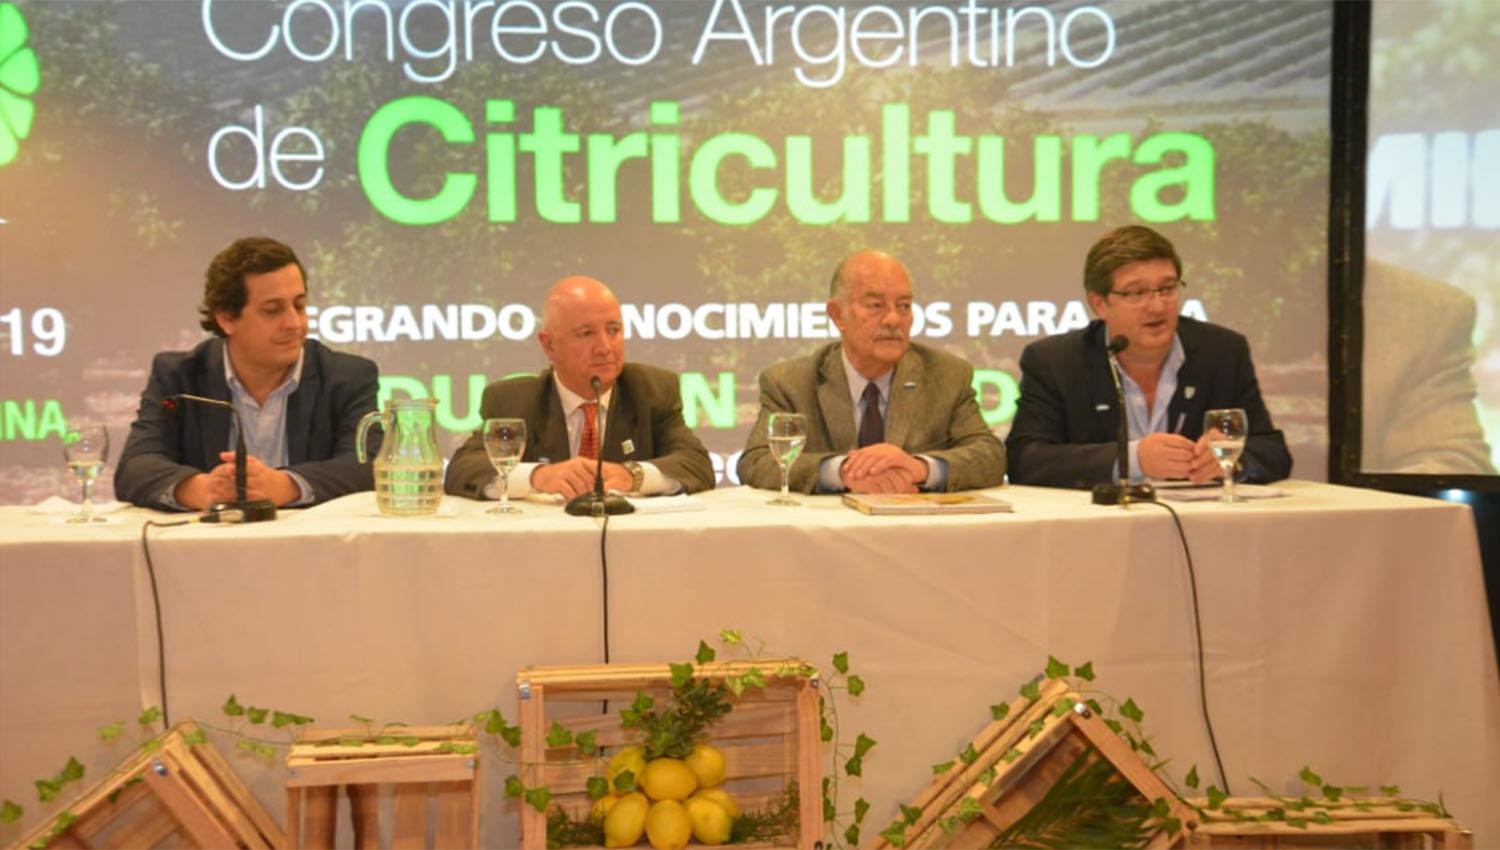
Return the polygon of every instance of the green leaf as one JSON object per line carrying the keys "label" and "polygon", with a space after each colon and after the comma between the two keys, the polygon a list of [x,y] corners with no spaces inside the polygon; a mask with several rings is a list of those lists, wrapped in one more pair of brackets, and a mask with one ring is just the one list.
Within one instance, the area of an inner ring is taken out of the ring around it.
{"label": "green leaf", "polygon": [[196,728],[184,735],[184,742],[189,746],[195,746],[207,743],[207,737],[205,732],[200,728]]}
{"label": "green leaf", "polygon": [[1369,790],[1368,786],[1344,786],[1343,790],[1345,794],[1353,796],[1369,796]]}
{"label": "green leaf", "polygon": [[248,707],[246,711],[247,718],[250,724],[255,725],[263,724],[271,710],[264,708]]}
{"label": "green leaf", "polygon": [[835,654],[832,659],[832,664],[836,671],[841,674],[847,674],[849,668],[848,663],[848,652],[844,651]]}
{"label": "green leaf", "polygon": [[906,827],[904,823],[898,820],[894,822],[885,830],[878,834],[889,844],[898,848],[904,848],[906,841],[905,831]]}
{"label": "green leaf", "polygon": [[124,721],[119,721],[103,726],[98,729],[98,736],[100,740],[105,742],[114,740],[120,736],[123,732],[125,725]]}
{"label": "green leaf", "polygon": [[504,781],[505,795],[510,798],[516,798],[521,796],[525,791],[524,785],[517,775],[510,775]]}
{"label": "green leaf", "polygon": [[1213,785],[1209,785],[1206,791],[1209,810],[1216,810],[1221,808],[1228,795]]}
{"label": "green leaf", "polygon": [[1398,811],[1407,812],[1415,810],[1416,806],[1408,802],[1401,801],[1394,804]]}
{"label": "green leaf", "polygon": [[728,645],[737,645],[743,642],[743,635],[741,631],[736,629],[724,629],[719,631],[719,637],[722,642]]}
{"label": "green leaf", "polygon": [[530,805],[538,812],[545,812],[551,800],[551,791],[545,787],[528,788],[523,796],[526,803]]}
{"label": "green leaf", "polygon": [[1123,730],[1123,726],[1119,721],[1112,718],[1104,718],[1105,725],[1118,735],[1122,734]]}
{"label": "green leaf", "polygon": [[449,741],[442,741],[437,748],[437,752],[451,753],[465,755],[473,754],[477,752],[478,748],[476,744],[463,742]]}
{"label": "green leaf", "polygon": [[6,799],[0,807],[0,823],[4,823],[8,824],[16,822],[24,813],[24,808],[10,799]]}
{"label": "green leaf", "polygon": [[162,717],[162,713],[160,708],[156,706],[151,706],[144,710],[137,718],[137,724],[144,726],[149,726],[159,721]]}
{"label": "green leaf", "polygon": [[[364,725],[374,725],[375,721],[371,718],[356,714],[351,713],[347,717],[354,722]],[[498,709],[493,713],[498,714]],[[476,721],[479,716],[476,714]]]}
{"label": "green leaf", "polygon": [[675,689],[681,689],[687,686],[693,677],[694,667],[691,663],[670,663],[671,679],[671,686]]}
{"label": "green leaf", "polygon": [[1091,698],[1086,700],[1085,701],[1085,705],[1097,715],[1101,716],[1105,713],[1101,704],[1095,699]]}
{"label": "green leaf", "polygon": [[758,667],[750,667],[744,674],[742,678],[746,687],[763,688],[766,686],[766,682],[763,671]]}
{"label": "green leaf", "polygon": [[545,740],[548,747],[551,748],[566,747],[572,744],[574,740],[574,736],[572,732],[555,720],[551,726]]}
{"label": "green leaf", "polygon": [[876,740],[861,732],[857,737],[855,744],[855,756],[862,757],[877,744]]}
{"label": "green leaf", "polygon": [[60,784],[64,784],[80,780],[84,775],[84,765],[75,758],[77,757],[70,756],[67,762],[57,778]]}
{"label": "green leaf", "polygon": [[1311,787],[1316,788],[1320,788],[1324,784],[1322,778],[1308,766],[1304,766],[1298,775],[1302,781]]}
{"label": "green leaf", "polygon": [[856,824],[851,824],[844,830],[844,839],[849,847],[857,847],[860,836],[860,827]]}
{"label": "green leaf", "polygon": [[638,713],[643,714],[652,710],[655,706],[655,701],[650,695],[643,691],[638,691],[632,704],[632,709]]}
{"label": "green leaf", "polygon": [[1064,717],[1077,704],[1075,700],[1066,696],[1059,699],[1052,709],[1052,714],[1057,717]]}
{"label": "green leaf", "polygon": [[1084,681],[1093,681],[1095,678],[1095,674],[1091,660],[1082,665],[1075,668],[1073,672],[1075,676]]}
{"label": "green leaf", "polygon": [[1184,779],[1184,783],[1188,788],[1197,789],[1200,783],[1200,778],[1194,764]]}
{"label": "green leaf", "polygon": [[992,715],[992,720],[997,721],[1003,720],[1009,714],[1010,706],[1005,702],[1001,702],[990,706],[990,710]]}
{"label": "green leaf", "polygon": [[163,745],[161,740],[157,739],[152,739],[144,743],[141,748],[144,753],[153,753],[162,748]]}
{"label": "green leaf", "polygon": [[910,806],[901,803],[900,808],[903,821],[908,825],[915,825],[919,820],[923,812],[922,807]]}
{"label": "green leaf", "polygon": [[995,767],[992,765],[975,778],[978,783],[988,785],[994,782],[998,777],[998,773]]}
{"label": "green leaf", "polygon": [[1334,823],[1334,819],[1327,811],[1318,811],[1311,817],[1312,821],[1321,825],[1325,825]]}
{"label": "green leaf", "polygon": [[950,760],[945,762],[939,763],[932,765],[932,771],[934,775],[940,775],[946,772],[954,766],[956,760]]}
{"label": "green leaf", "polygon": [[1023,684],[1019,690],[1020,697],[1030,700],[1035,700],[1039,698],[1040,692],[1040,686],[1038,682],[1034,680]]}
{"label": "green leaf", "polygon": [[409,748],[418,746],[421,742],[420,738],[416,736],[402,736],[397,739],[397,743],[402,746]]}
{"label": "green leaf", "polygon": [[946,833],[950,834],[957,831],[961,825],[956,816],[947,816],[937,820],[937,825]]}
{"label": "green leaf", "polygon": [[1162,821],[1162,829],[1170,836],[1175,835],[1181,830],[1182,826],[1180,819],[1173,817],[1168,817]]}
{"label": "green leaf", "polygon": [[982,808],[978,801],[971,797],[966,797],[961,801],[957,815],[963,822],[971,822],[977,818],[982,814]]}
{"label": "green leaf", "polygon": [[822,798],[823,820],[826,822],[831,823],[835,821],[837,817],[837,813],[834,801],[832,795],[832,777],[824,777],[822,784]]}
{"label": "green leaf", "polygon": [[870,807],[869,802],[862,797],[856,799],[854,806],[854,820],[855,824],[862,823]]}
{"label": "green leaf", "polygon": [[1040,720],[1036,720],[1028,725],[1027,738],[1034,738],[1044,730],[1044,722]]}
{"label": "green leaf", "polygon": [[1170,809],[1169,805],[1164,797],[1158,797],[1154,799],[1152,807],[1149,814],[1150,818],[1160,818],[1164,817],[1170,813]]}
{"label": "green leaf", "polygon": [[741,696],[745,688],[743,677],[739,676],[730,676],[723,680],[725,686],[737,697]]}
{"label": "green leaf", "polygon": [[862,678],[857,675],[850,675],[847,680],[847,686],[850,696],[855,697],[859,696],[865,691],[865,684]]}
{"label": "green leaf", "polygon": [[1382,795],[1389,796],[1401,796],[1401,788],[1397,785],[1383,785],[1379,787]]}
{"label": "green leaf", "polygon": [[1322,792],[1325,798],[1333,802],[1339,801],[1343,794],[1343,788],[1331,785],[1323,785]]}
{"label": "green leaf", "polygon": [[848,776],[862,776],[862,756],[857,755],[848,759],[845,763],[844,768]]}
{"label": "green leaf", "polygon": [[1369,804],[1361,802],[1355,802],[1353,805],[1356,810],[1364,812],[1369,812],[1373,811],[1372,807]]}
{"label": "green leaf", "polygon": [[1155,757],[1156,753],[1150,744],[1148,739],[1143,737],[1139,743],[1139,750],[1149,756]]}
{"label": "green leaf", "polygon": [[39,802],[49,802],[56,798],[60,791],[60,784],[50,780],[45,780],[39,779],[34,781],[38,796]]}
{"label": "green leaf", "polygon": [[1013,748],[1009,750],[1000,758],[1008,764],[1012,763],[1022,756],[1023,754],[1019,749]]}
{"label": "green leaf", "polygon": [[377,746],[395,746],[398,742],[397,737],[392,735],[382,735],[374,737],[373,744]]}
{"label": "green leaf", "polygon": [[594,776],[588,779],[586,783],[586,789],[587,795],[590,800],[597,800],[602,798],[609,793],[609,783],[604,777]]}
{"label": "green leaf", "polygon": [[820,717],[820,737],[823,742],[829,742],[833,740],[835,733],[833,728],[825,717]]}
{"label": "green leaf", "polygon": [[1294,817],[1287,817],[1284,822],[1289,826],[1299,829],[1307,829],[1308,821],[1306,818]]}
{"label": "green leaf", "polygon": [[695,659],[699,665],[707,664],[715,660],[716,656],[716,651],[704,641],[700,640]]}
{"label": "green leaf", "polygon": [[522,731],[519,725],[505,727],[500,733],[500,737],[510,746],[514,748],[519,748],[521,741]]}
{"label": "green leaf", "polygon": [[971,765],[978,759],[979,755],[971,741],[959,755],[959,759],[965,765]]}
{"label": "green leaf", "polygon": [[1137,723],[1142,722],[1144,715],[1143,710],[1139,708],[1132,698],[1127,698],[1126,702],[1120,706],[1119,713],[1124,717]]}
{"label": "green leaf", "polygon": [[575,740],[575,744],[580,751],[586,753],[591,753],[597,750],[597,730],[589,730],[576,735]]}
{"label": "green leaf", "polygon": [[635,773],[629,770],[625,770],[616,775],[613,785],[616,791],[623,793],[628,793],[634,791],[637,785]]}
{"label": "green leaf", "polygon": [[1048,679],[1056,680],[1069,675],[1071,669],[1069,666],[1053,656],[1049,655],[1047,664],[1045,674]]}
{"label": "green leaf", "polygon": [[289,725],[305,725],[313,722],[313,718],[292,713],[277,710],[272,712],[272,727],[278,729],[284,728]]}

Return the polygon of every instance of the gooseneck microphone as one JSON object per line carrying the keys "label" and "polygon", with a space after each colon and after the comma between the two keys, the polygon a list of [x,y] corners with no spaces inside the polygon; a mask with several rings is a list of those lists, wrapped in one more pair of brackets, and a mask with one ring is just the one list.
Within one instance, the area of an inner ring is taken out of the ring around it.
{"label": "gooseneck microphone", "polygon": [[233,418],[236,432],[235,453],[235,479],[236,497],[234,502],[223,502],[212,505],[202,520],[208,522],[241,522],[245,523],[275,520],[277,511],[275,503],[269,499],[249,500],[247,493],[247,451],[245,441],[245,429],[236,409],[230,402],[186,393],[180,393],[162,399],[162,408],[175,416],[179,411],[179,401],[185,401],[228,410]]}
{"label": "gooseneck microphone", "polygon": [[1156,498],[1154,489],[1148,482],[1135,485],[1130,484],[1128,448],[1129,435],[1128,420],[1122,383],[1120,377],[1117,356],[1129,346],[1129,339],[1122,334],[1111,337],[1107,347],[1107,358],[1116,394],[1116,405],[1118,413],[1117,446],[1117,480],[1112,483],[1102,483],[1094,486],[1092,498],[1093,504],[1127,506],[1132,502],[1153,502]]}
{"label": "gooseneck microphone", "polygon": [[597,516],[626,514],[634,512],[635,508],[624,498],[618,495],[606,495],[603,481],[602,472],[605,424],[604,411],[600,402],[602,395],[602,382],[598,376],[592,376],[590,380],[591,387],[594,391],[597,443],[596,471],[593,491],[589,493],[582,493],[570,500],[565,507],[565,512],[570,515],[581,516]]}

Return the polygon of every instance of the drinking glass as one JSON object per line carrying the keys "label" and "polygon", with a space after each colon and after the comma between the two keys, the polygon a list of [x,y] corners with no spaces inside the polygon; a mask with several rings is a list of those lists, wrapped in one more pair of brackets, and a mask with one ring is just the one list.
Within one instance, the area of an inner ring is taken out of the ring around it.
{"label": "drinking glass", "polygon": [[789,497],[789,472],[790,468],[802,451],[806,437],[806,421],[804,415],[793,413],[775,413],[770,416],[768,426],[768,437],[770,450],[780,466],[781,474],[781,489],[778,497],[768,502],[769,505],[786,506],[799,506],[801,503]]}
{"label": "drinking glass", "polygon": [[526,425],[524,420],[515,418],[492,418],[484,420],[483,429],[483,440],[487,455],[502,480],[500,504],[486,512],[492,514],[513,514],[522,512],[510,503],[508,497],[508,475],[519,462],[524,452],[526,440]]}
{"label": "drinking glass", "polygon": [[80,483],[82,495],[79,512],[67,519],[67,523],[101,523],[107,520],[94,514],[91,498],[94,481],[102,470],[107,460],[109,439],[106,427],[101,423],[77,420],[69,422],[63,439],[66,464]]}
{"label": "drinking glass", "polygon": [[1247,417],[1242,408],[1208,410],[1205,415],[1204,432],[1208,438],[1208,446],[1218,461],[1223,472],[1223,488],[1219,502],[1232,503],[1244,501],[1243,497],[1237,496],[1234,491],[1234,472],[1237,461],[1243,450],[1247,433]]}

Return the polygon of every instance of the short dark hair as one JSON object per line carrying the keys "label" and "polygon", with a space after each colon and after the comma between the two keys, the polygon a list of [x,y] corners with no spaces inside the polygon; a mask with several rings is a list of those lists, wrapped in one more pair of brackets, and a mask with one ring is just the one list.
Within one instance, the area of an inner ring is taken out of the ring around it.
{"label": "short dark hair", "polygon": [[256,236],[237,239],[213,258],[205,274],[203,302],[200,306],[201,328],[222,337],[226,336],[214,317],[216,313],[223,311],[237,318],[245,307],[248,296],[246,282],[246,275],[273,272],[293,263],[301,270],[305,286],[306,272],[293,250],[287,245],[269,237]]}
{"label": "short dark hair", "polygon": [[1107,296],[1111,292],[1113,272],[1130,263],[1160,259],[1171,259],[1179,279],[1182,272],[1181,262],[1171,242],[1159,233],[1145,226],[1131,225],[1114,228],[1096,241],[1088,252],[1084,272],[1085,291]]}

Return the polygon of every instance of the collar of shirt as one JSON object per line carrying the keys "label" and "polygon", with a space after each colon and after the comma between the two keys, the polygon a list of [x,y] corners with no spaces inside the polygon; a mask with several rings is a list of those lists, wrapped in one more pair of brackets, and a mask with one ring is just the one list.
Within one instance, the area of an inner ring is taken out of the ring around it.
{"label": "collar of shirt", "polygon": [[244,422],[246,430],[245,439],[247,452],[261,459],[267,465],[277,469],[286,466],[289,458],[286,431],[287,398],[298,389],[304,364],[305,352],[299,354],[299,358],[282,383],[269,395],[263,404],[256,401],[246,389],[235,372],[226,345],[224,349],[224,362],[225,378],[237,416],[230,424],[228,451],[234,449],[238,422]]}
{"label": "collar of shirt", "polygon": [[867,385],[873,383],[879,388],[882,422],[886,417],[889,404],[891,388],[895,369],[891,369],[881,376],[873,380],[868,379],[853,366],[846,353],[841,350],[841,356],[850,391],[853,408],[856,412],[856,431],[864,413],[864,405],[863,396]]}
{"label": "collar of shirt", "polygon": [[1145,394],[1139,385],[1121,368],[1120,375],[1124,394],[1129,436],[1130,440],[1139,440],[1151,433],[1169,431],[1167,420],[1170,403],[1176,391],[1179,371],[1185,359],[1185,352],[1179,336],[1174,335],[1172,346],[1164,363],[1158,380],[1153,403],[1148,410]]}
{"label": "collar of shirt", "polygon": [[[554,377],[554,382],[557,388],[564,413],[569,439],[570,457],[577,457],[582,434],[583,419],[582,406],[593,400],[576,394]],[[599,403],[605,422],[608,422],[608,413],[613,394],[614,386],[612,386],[600,396]],[[601,453],[603,446],[603,433],[599,437]]]}

